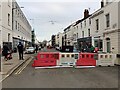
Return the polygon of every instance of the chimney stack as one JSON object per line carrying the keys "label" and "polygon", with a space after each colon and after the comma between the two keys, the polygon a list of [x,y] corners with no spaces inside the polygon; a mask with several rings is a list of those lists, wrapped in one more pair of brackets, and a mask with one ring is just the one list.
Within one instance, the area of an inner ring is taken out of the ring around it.
{"label": "chimney stack", "polygon": [[85,9],[84,12],[84,18],[87,18],[89,16],[89,12],[88,9]]}
{"label": "chimney stack", "polygon": [[104,1],[102,0],[101,3],[101,8],[104,7]]}

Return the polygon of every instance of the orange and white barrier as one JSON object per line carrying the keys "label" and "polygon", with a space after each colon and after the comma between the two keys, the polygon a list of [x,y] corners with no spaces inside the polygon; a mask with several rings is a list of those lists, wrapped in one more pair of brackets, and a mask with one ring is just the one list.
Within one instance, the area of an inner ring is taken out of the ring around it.
{"label": "orange and white barrier", "polygon": [[51,52],[42,52],[38,53],[36,58],[38,59],[33,61],[35,62],[31,65],[34,67],[46,67],[53,66],[57,66],[57,60],[59,60],[59,53]]}
{"label": "orange and white barrier", "polygon": [[36,67],[43,68],[53,68],[68,67],[74,67],[75,65],[75,68],[86,68],[90,67],[103,66],[114,66],[114,64],[116,64],[120,65],[120,58],[119,54],[118,56],[115,54],[105,54],[89,53],[68,53],[52,52],[41,52],[37,54],[36,59],[32,65],[33,67],[38,68]]}
{"label": "orange and white barrier", "polygon": [[78,67],[82,67],[84,66],[87,67],[85,66],[90,67],[95,67],[96,65],[96,57],[94,57],[98,54],[94,53],[80,53],[79,56],[79,58],[76,63],[76,69]]}

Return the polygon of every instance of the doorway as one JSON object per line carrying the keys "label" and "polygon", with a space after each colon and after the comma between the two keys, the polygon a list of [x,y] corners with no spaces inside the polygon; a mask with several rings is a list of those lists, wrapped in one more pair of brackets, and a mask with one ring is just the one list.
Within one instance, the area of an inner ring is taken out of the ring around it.
{"label": "doorway", "polygon": [[111,47],[110,38],[106,38],[106,40],[107,52],[110,53],[111,51]]}

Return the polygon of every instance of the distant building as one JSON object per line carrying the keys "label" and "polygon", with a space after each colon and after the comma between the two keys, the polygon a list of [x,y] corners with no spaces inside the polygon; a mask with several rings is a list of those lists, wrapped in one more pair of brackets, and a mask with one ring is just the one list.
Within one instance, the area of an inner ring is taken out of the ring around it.
{"label": "distant building", "polygon": [[55,37],[57,36],[53,35],[52,35],[51,39],[52,45],[54,48],[56,44],[56,40]]}
{"label": "distant building", "polygon": [[50,39],[48,42],[47,40],[47,46],[52,46],[52,43]]}
{"label": "distant building", "polygon": [[62,42],[63,43],[62,41],[63,33],[61,33],[59,32],[56,36],[56,46],[59,46],[57,47],[62,48],[62,44],[63,46]]}
{"label": "distant building", "polygon": [[31,32],[32,36],[31,34],[32,39],[31,37],[32,45],[33,47],[35,44],[35,33],[33,29]]}

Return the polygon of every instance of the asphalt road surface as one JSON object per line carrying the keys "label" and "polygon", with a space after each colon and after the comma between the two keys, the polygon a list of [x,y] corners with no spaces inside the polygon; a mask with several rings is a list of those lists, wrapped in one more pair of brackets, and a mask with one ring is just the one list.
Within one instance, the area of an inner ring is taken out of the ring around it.
{"label": "asphalt road surface", "polygon": [[27,67],[20,73],[18,74],[14,74],[17,72],[15,72],[9,77],[3,81],[2,86],[4,88],[118,88],[118,67],[102,67],[88,68],[80,69],[70,68],[66,68],[48,69],[36,69],[32,67],[31,66],[31,65],[33,61],[31,61]]}

